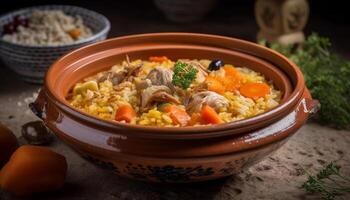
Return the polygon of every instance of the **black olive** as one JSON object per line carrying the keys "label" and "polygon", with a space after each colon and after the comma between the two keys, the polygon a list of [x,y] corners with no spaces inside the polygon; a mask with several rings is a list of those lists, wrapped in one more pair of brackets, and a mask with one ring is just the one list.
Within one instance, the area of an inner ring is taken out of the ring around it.
{"label": "black olive", "polygon": [[211,71],[219,70],[220,68],[220,67],[224,66],[224,62],[222,60],[216,59],[217,60],[212,60],[212,61],[209,65],[208,69]]}
{"label": "black olive", "polygon": [[53,137],[51,133],[44,124],[40,121],[35,121],[24,124],[22,127],[22,135],[24,139],[29,143],[27,144],[38,145],[42,145],[49,144],[53,139]]}

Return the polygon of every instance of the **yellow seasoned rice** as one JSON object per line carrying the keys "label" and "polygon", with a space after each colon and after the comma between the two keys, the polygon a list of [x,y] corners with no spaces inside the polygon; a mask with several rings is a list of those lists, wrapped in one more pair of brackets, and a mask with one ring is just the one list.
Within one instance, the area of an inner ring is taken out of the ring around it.
{"label": "yellow seasoned rice", "polygon": [[[175,124],[169,114],[158,110],[157,106],[153,106],[150,110],[140,113],[140,100],[139,95],[133,82],[124,82],[121,89],[116,90],[111,81],[107,80],[97,83],[96,78],[89,77],[80,83],[76,84],[71,95],[67,99],[72,106],[78,109],[97,117],[109,120],[114,120],[115,113],[119,106],[126,104],[130,104],[139,115],[129,123],[133,124],[144,125],[144,126],[175,127],[180,126]],[[267,81],[264,76],[259,73],[243,67],[235,67],[241,74],[243,83],[267,83],[270,87],[270,93],[263,98],[255,99],[247,98],[239,94],[239,91],[231,92],[226,92],[222,95],[229,101],[229,107],[220,108],[219,117],[225,122],[229,122],[249,118],[267,111],[277,106],[281,99],[282,93],[276,89],[271,81]],[[134,65],[142,65],[142,70],[139,74],[139,78],[145,78],[151,70],[156,67],[173,68],[174,62],[169,60],[161,63],[140,60],[136,60],[130,63]],[[112,66],[111,71],[118,71],[125,70],[126,63],[125,61],[119,65]],[[208,60],[199,60],[200,63],[207,67],[211,61]]]}

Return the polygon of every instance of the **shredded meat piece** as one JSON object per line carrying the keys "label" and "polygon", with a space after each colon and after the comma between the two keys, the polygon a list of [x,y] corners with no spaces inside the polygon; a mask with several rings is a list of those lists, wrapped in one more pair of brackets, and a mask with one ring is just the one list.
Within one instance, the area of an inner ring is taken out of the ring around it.
{"label": "shredded meat piece", "polygon": [[154,93],[153,97],[153,101],[160,102],[169,102],[177,104],[178,104],[182,103],[176,98],[168,93],[167,93],[163,91],[159,92]]}
{"label": "shredded meat piece", "polygon": [[123,70],[123,71],[116,72],[110,71],[106,72],[100,77],[99,77],[97,81],[100,82],[102,82],[106,80],[110,80],[112,82],[113,86],[117,85],[122,82],[125,78],[127,74],[127,72]]}
{"label": "shredded meat piece", "polygon": [[158,67],[154,68],[156,69],[151,70],[147,77],[147,79],[150,79],[153,85],[163,85],[168,87],[172,90],[174,89],[174,85],[172,83],[173,71],[170,69]]}
{"label": "shredded meat piece", "polygon": [[150,107],[152,103],[157,102],[169,102],[178,104],[180,103],[178,99],[177,99],[171,95],[170,94],[171,90],[166,86],[152,86],[145,89],[141,92],[141,111],[145,111],[146,110]]}
{"label": "shredded meat piece", "polygon": [[113,87],[116,91],[120,91],[127,87],[131,87],[130,88],[132,87],[132,83],[129,81],[123,81],[123,82],[117,85],[114,85]]}
{"label": "shredded meat piece", "polygon": [[176,88],[176,92],[182,97],[183,97],[183,103],[184,105],[188,105],[190,102],[192,95],[200,92],[208,91],[208,86],[206,82],[201,82],[203,83],[200,83],[191,89],[193,90],[191,91],[184,90],[180,88]]}
{"label": "shredded meat piece", "polygon": [[134,77],[137,77],[142,68],[142,63],[138,65],[132,65],[132,62],[131,64],[130,59],[128,55],[126,55],[126,64],[125,69],[126,67],[127,73],[125,79],[125,80],[132,81]]}
{"label": "shredded meat piece", "polygon": [[223,96],[211,91],[203,91],[205,92],[201,92],[193,94],[190,98],[188,102],[189,102],[186,106],[186,110],[190,113],[198,112],[201,110],[202,106],[204,103],[215,109],[217,112],[222,107],[226,107],[229,105],[229,101]]}
{"label": "shredded meat piece", "polygon": [[126,54],[126,58],[127,66],[130,67],[131,66],[130,57],[129,58],[128,54]]}
{"label": "shredded meat piece", "polygon": [[147,79],[136,79],[134,80],[135,86],[137,91],[140,91],[147,88],[151,86],[152,84],[151,80]]}
{"label": "shredded meat piece", "polygon": [[102,75],[97,76],[97,80],[98,82],[102,82],[106,80],[110,80],[112,82],[113,86],[115,86],[121,83],[126,80],[127,81],[132,81],[132,78],[137,76],[140,71],[142,67],[142,65],[133,66],[129,63],[128,62],[128,66],[124,69],[118,72],[112,71],[103,72]]}
{"label": "shredded meat piece", "polygon": [[137,65],[139,66],[133,66],[129,69],[128,70],[127,74],[125,78],[125,80],[132,81],[134,77],[137,77],[139,72],[141,71],[142,65]]}

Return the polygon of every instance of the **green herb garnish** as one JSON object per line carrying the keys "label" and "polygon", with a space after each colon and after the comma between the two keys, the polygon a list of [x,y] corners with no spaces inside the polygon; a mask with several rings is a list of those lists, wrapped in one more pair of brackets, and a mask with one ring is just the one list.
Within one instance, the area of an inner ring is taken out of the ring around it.
{"label": "green herb garnish", "polygon": [[350,62],[330,51],[331,45],[328,38],[320,37],[314,33],[309,36],[303,44],[299,48],[295,48],[295,46],[287,46],[274,43],[267,46],[266,42],[262,44],[280,52],[288,57],[298,65],[303,73],[306,81],[306,84],[314,98],[319,100],[321,107],[316,119],[323,124],[333,125],[338,128],[345,128],[349,127],[350,123]]}
{"label": "green herb garnish", "polygon": [[193,81],[194,80],[196,79],[197,69],[192,66],[192,65],[178,61],[178,62],[175,63],[173,71],[174,71],[172,83],[177,86],[182,87],[180,88],[186,89],[190,86]]}
{"label": "green herb garnish", "polygon": [[350,193],[350,189],[349,184],[350,184],[350,180],[340,174],[340,166],[335,164],[333,162],[329,163],[326,167],[322,169],[314,176],[309,174],[308,179],[302,186],[303,189],[307,192],[320,194],[323,199],[327,200],[331,200],[335,199],[336,196],[339,196],[345,193]]}

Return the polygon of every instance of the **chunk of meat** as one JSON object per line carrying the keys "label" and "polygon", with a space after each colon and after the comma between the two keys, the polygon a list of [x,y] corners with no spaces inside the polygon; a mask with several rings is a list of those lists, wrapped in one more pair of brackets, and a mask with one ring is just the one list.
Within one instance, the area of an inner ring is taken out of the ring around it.
{"label": "chunk of meat", "polygon": [[186,106],[186,110],[190,113],[199,112],[202,108],[203,104],[205,104],[211,107],[217,111],[218,112],[219,111],[221,107],[227,107],[229,104],[229,102],[225,97],[214,92],[208,91],[203,91],[205,92],[200,92],[193,95],[191,97],[188,104]]}
{"label": "chunk of meat", "polygon": [[141,109],[142,111],[146,110],[150,107],[152,103],[157,102],[169,102],[178,104],[180,103],[179,100],[171,95],[170,96],[171,90],[166,86],[152,86],[145,89],[141,92]]}
{"label": "chunk of meat", "polygon": [[152,84],[151,80],[147,79],[136,79],[134,80],[135,86],[137,91],[140,91],[147,88],[151,86]]}
{"label": "chunk of meat", "polygon": [[132,88],[133,84],[129,81],[122,81],[124,82],[119,83],[121,84],[115,85],[112,87],[117,91],[121,91],[128,87],[131,88]]}
{"label": "chunk of meat", "polygon": [[155,85],[161,85],[166,86],[172,90],[174,89],[174,85],[172,83],[173,71],[170,69],[158,67],[154,68],[156,69],[151,70],[147,77],[147,79],[151,80],[152,84]]}
{"label": "chunk of meat", "polygon": [[192,91],[183,90],[180,88],[176,88],[176,90],[177,94],[181,96],[183,100],[183,104],[186,105],[188,105],[190,103],[192,96],[192,94],[195,94],[201,92],[208,91],[208,86],[206,82],[203,82],[198,84],[192,88]]}
{"label": "chunk of meat", "polygon": [[130,59],[128,55],[126,55],[126,64],[127,74],[125,78],[126,79],[130,81],[133,79],[131,78],[138,76],[138,75],[141,70],[143,65],[142,66],[142,61],[141,63],[137,65],[133,65],[130,61]]}
{"label": "chunk of meat", "polygon": [[152,100],[156,102],[163,102],[179,104],[181,102],[178,99],[166,92],[162,91],[160,92],[158,92],[154,93]]}
{"label": "chunk of meat", "polygon": [[109,71],[103,72],[98,74],[96,78],[98,82],[102,82],[106,80],[110,80],[112,82],[113,86],[115,86],[121,83],[126,80],[127,81],[132,81],[132,78],[138,75],[142,67],[142,64],[134,65],[131,64],[128,55],[126,55],[126,65],[124,65],[124,68],[119,66],[111,67],[113,68]]}
{"label": "chunk of meat", "polygon": [[132,67],[128,69],[128,72],[126,78],[128,78],[134,76],[138,76],[139,72],[141,71],[142,65],[138,65],[136,66],[132,66]]}
{"label": "chunk of meat", "polygon": [[116,72],[110,71],[103,73],[101,77],[98,78],[98,82],[102,82],[108,80],[110,80],[114,86],[119,84],[120,83],[125,79],[127,75],[127,71],[121,70],[123,71]]}

